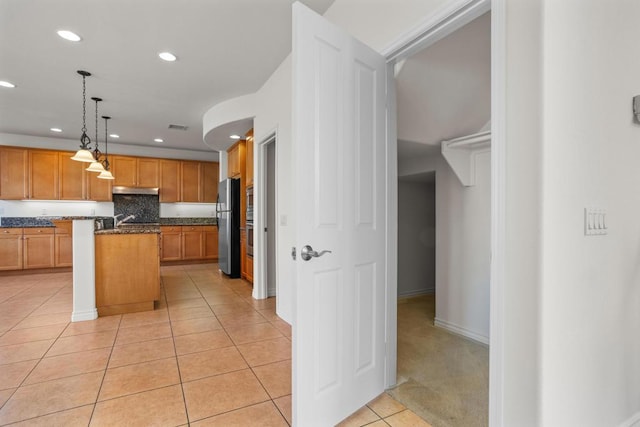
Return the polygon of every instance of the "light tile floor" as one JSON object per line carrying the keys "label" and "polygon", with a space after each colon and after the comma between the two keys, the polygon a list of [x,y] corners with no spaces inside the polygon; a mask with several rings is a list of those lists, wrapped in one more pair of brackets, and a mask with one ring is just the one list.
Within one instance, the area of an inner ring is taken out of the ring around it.
{"label": "light tile floor", "polygon": [[[72,304],[71,272],[0,276],[0,425],[85,426],[153,425],[162,426],[286,426],[291,424],[291,327],[275,315],[275,299],[252,300],[250,285],[245,281],[228,279],[219,273],[216,263],[162,267],[162,298],[154,311],[105,317],[93,321],[69,323]],[[428,424],[387,394],[383,394],[340,424],[344,426],[428,426]]]}

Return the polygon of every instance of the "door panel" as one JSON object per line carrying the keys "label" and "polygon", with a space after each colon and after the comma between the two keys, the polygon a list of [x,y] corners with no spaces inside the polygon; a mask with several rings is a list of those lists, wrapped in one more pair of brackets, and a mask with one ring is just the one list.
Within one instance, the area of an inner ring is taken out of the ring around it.
{"label": "door panel", "polygon": [[385,238],[386,150],[386,66],[384,58],[297,2],[294,6],[293,62],[294,118],[296,201],[296,246],[300,249],[307,244],[317,251],[328,250],[332,252],[306,261],[297,258],[293,332],[293,416],[295,426],[333,426],[384,391],[385,359],[385,330],[386,242]]}

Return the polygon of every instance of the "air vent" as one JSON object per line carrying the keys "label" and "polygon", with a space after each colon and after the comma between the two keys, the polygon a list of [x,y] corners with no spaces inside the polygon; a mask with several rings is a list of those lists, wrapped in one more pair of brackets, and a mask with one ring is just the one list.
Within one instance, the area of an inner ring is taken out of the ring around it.
{"label": "air vent", "polygon": [[185,131],[189,130],[188,129],[188,127],[183,125],[170,124],[168,128],[171,129]]}

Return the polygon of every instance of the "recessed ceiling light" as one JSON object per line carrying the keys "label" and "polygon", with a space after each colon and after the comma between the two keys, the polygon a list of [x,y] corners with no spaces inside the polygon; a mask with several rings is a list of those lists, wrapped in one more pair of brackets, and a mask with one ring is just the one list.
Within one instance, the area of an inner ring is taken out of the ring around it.
{"label": "recessed ceiling light", "polygon": [[116,139],[120,137],[118,134],[111,134],[109,135],[111,138],[115,138]]}
{"label": "recessed ceiling light", "polygon": [[51,130],[50,131],[58,133],[62,132],[62,129],[53,127],[49,129]]}
{"label": "recessed ceiling light", "polygon": [[170,62],[176,61],[177,57],[173,54],[169,52],[162,52],[158,54],[159,57],[164,60]]}
{"label": "recessed ceiling light", "polygon": [[7,81],[0,81],[0,86],[8,88],[15,88],[15,84],[12,83]]}
{"label": "recessed ceiling light", "polygon": [[160,143],[164,142],[163,139],[159,138],[155,138],[157,139],[154,139],[154,142]]}
{"label": "recessed ceiling light", "polygon": [[237,140],[241,138],[239,135],[233,134],[235,135],[230,135],[230,139],[232,139]]}
{"label": "recessed ceiling light", "polygon": [[56,33],[65,40],[76,42],[82,40],[80,36],[70,31],[66,30],[60,30]]}

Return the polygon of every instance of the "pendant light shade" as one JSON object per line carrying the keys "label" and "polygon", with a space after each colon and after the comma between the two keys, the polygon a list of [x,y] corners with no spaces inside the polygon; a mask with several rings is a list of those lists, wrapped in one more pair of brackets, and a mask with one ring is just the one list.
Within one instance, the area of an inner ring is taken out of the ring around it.
{"label": "pendant light shade", "polygon": [[110,171],[104,170],[96,177],[100,179],[114,180],[115,178]]}
{"label": "pendant light shade", "polygon": [[86,149],[79,149],[71,159],[74,160],[84,162],[94,162],[95,160],[93,156],[92,152]]}
{"label": "pendant light shade", "polygon": [[83,162],[91,162],[95,161],[94,157],[90,150],[91,141],[86,132],[86,84],[85,79],[92,74],[86,71],[80,70],[76,72],[81,75],[83,80],[83,119],[82,134],[80,140],[81,143],[80,148],[70,159]]}
{"label": "pendant light shade", "polygon": [[84,170],[91,172],[101,172],[105,170],[102,164],[98,161],[94,161]]}
{"label": "pendant light shade", "polygon": [[115,178],[110,171],[110,167],[108,159],[108,120],[112,117],[106,116],[101,116],[105,121],[105,154],[104,159],[102,162],[103,169],[97,177],[97,178],[101,179],[114,180]]}

